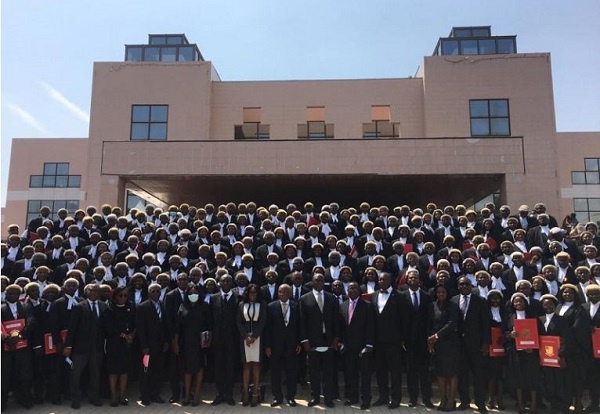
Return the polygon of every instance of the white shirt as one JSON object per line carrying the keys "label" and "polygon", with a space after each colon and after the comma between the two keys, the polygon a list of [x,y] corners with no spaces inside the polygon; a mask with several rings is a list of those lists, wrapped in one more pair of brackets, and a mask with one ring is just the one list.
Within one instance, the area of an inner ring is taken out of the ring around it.
{"label": "white shirt", "polygon": [[517,319],[521,320],[522,319],[526,319],[526,315],[525,311],[521,310],[517,310],[516,313]]}
{"label": "white shirt", "polygon": [[377,301],[377,305],[378,307],[379,313],[382,313],[385,306],[390,296],[392,290],[391,287],[384,291],[379,293]]}
{"label": "white shirt", "polygon": [[289,300],[285,302],[280,301],[280,303],[284,320],[285,327],[286,326],[287,326],[289,321],[290,315],[290,302]]}
{"label": "white shirt", "polygon": [[556,280],[552,281],[550,281],[546,280],[546,283],[549,290],[549,293],[555,296],[558,292],[558,284]]}
{"label": "white shirt", "polygon": [[501,318],[500,309],[499,307],[490,307],[490,308],[492,315],[492,319],[497,322],[501,322]]}
{"label": "white shirt", "polygon": [[544,324],[545,329],[547,332],[548,328],[548,327],[551,321],[553,316],[554,316],[554,313],[549,313],[551,314],[546,314],[546,320]]}
{"label": "white shirt", "polygon": [[17,302],[13,302],[15,303],[8,303],[9,308],[11,311],[14,319],[18,319],[18,315]]}
{"label": "white shirt", "polygon": [[565,313],[573,306],[574,302],[564,302],[561,307],[561,308],[559,312],[559,316],[564,316]]}
{"label": "white shirt", "polygon": [[595,316],[600,306],[600,302],[596,303],[597,304],[590,303],[590,317],[593,319]]}

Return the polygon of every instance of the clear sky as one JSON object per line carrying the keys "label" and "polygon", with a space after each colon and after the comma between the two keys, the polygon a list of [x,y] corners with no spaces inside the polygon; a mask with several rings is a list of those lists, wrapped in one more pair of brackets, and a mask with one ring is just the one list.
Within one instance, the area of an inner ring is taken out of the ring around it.
{"label": "clear sky", "polygon": [[[423,57],[431,54],[439,37],[447,36],[452,26],[491,25],[494,35],[517,35],[518,52],[551,52],[552,60],[557,127],[559,131],[600,131],[600,0],[582,0],[568,2],[561,0],[448,1],[418,0],[315,0],[293,1],[268,0],[236,1],[231,0],[207,1],[106,0],[98,1],[72,0],[3,0],[1,4],[1,70],[1,204],[5,205],[11,138],[47,138],[87,137],[91,92],[92,66],[94,61],[123,61],[125,44],[146,43],[148,33],[185,33],[191,43],[197,43],[205,59],[212,61],[223,80],[260,80],[406,77],[414,75]],[[591,155],[600,156],[599,144]]]}

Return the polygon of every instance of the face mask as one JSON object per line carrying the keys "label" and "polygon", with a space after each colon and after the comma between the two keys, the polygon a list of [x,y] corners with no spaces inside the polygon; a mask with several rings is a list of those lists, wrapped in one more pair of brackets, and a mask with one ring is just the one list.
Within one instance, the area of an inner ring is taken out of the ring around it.
{"label": "face mask", "polygon": [[188,298],[191,303],[196,303],[198,301],[199,297],[199,295],[197,294],[190,294],[189,296],[188,294]]}

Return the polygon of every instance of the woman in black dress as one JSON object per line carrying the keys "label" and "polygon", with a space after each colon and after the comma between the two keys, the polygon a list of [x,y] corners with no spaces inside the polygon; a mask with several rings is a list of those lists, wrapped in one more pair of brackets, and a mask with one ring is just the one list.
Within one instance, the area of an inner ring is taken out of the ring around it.
{"label": "woman in black dress", "polygon": [[135,336],[136,324],[135,311],[135,307],[129,300],[128,289],[125,287],[118,287],[114,289],[111,302],[106,315],[106,326],[107,334],[106,347],[107,369],[109,376],[109,385],[111,396],[111,406],[116,407],[119,403],[122,405],[127,405],[129,401],[125,397],[125,393],[127,386],[128,375],[132,358],[132,346]]}
{"label": "woman in black dress", "polygon": [[437,285],[433,290],[434,301],[430,304],[428,322],[428,341],[429,351],[432,355],[432,360],[441,396],[441,401],[439,407],[439,411],[452,411],[455,407],[455,400],[458,384],[458,378],[460,363],[460,340],[457,330],[459,318],[459,307],[450,301],[447,288],[443,285]]}
{"label": "woman in black dress", "polygon": [[[212,319],[210,315],[210,307],[201,297],[201,290],[192,284],[187,290],[184,302],[180,305],[177,316],[177,325],[173,342],[174,352],[178,355],[184,374],[184,397],[182,405],[187,406],[193,393],[194,399],[191,406],[199,406],[201,388],[203,381],[203,369],[205,365],[205,351],[210,342],[212,330]],[[192,381],[195,385],[192,394]]]}

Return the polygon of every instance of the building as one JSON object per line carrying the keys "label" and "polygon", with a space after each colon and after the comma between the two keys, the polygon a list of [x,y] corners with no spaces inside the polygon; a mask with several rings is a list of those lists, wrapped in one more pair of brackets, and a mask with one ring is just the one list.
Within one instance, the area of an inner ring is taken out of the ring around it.
{"label": "building", "polygon": [[[516,36],[493,36],[490,27],[454,27],[448,37],[440,38],[432,55],[424,58],[414,77],[391,79],[258,81],[222,81],[215,68],[184,35],[149,35],[148,44],[125,46],[125,61],[94,63],[89,137],[80,139],[14,139],[4,220],[22,225],[46,203],[54,210],[104,204],[127,206],[145,200],[163,206],[185,202],[195,204],[252,201],[262,204],[313,201],[318,204],[336,201],[346,207],[367,200],[375,204],[423,206],[427,202],[473,205],[485,198],[512,205],[514,212],[519,205],[545,201],[551,214],[562,217],[575,210],[580,220],[600,221],[600,132],[566,133],[556,132],[550,53],[518,53]],[[31,146],[45,149],[31,153]]]}

